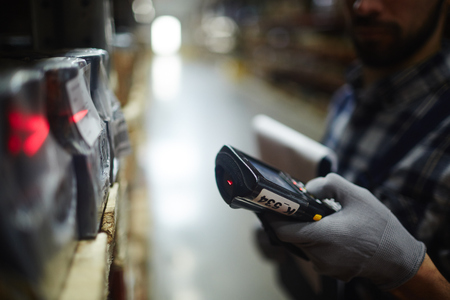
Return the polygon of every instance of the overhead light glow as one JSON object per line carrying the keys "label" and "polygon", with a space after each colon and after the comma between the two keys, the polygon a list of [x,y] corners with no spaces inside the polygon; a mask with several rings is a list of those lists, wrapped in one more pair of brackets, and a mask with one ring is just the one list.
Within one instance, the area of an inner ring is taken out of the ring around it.
{"label": "overhead light glow", "polygon": [[178,52],[181,46],[181,25],[180,21],[176,18],[172,16],[160,16],[155,19],[152,24],[151,29],[151,43],[153,52],[158,55],[169,55],[174,54]]}

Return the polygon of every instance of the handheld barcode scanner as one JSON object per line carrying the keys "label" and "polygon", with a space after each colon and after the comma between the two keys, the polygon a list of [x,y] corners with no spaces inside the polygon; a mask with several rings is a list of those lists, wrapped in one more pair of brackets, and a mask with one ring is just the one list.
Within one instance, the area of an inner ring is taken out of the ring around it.
{"label": "handheld barcode scanner", "polygon": [[215,170],[216,182],[221,195],[227,204],[232,208],[243,208],[257,212],[272,211],[295,218],[302,221],[316,221],[341,209],[340,204],[331,199],[319,200],[307,192],[303,184],[291,178],[288,174],[274,168],[232,147],[226,145],[217,153]]}

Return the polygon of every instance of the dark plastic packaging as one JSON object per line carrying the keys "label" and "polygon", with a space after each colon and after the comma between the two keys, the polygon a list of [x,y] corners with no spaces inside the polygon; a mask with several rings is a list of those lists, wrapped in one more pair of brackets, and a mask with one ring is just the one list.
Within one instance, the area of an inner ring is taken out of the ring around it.
{"label": "dark plastic packaging", "polygon": [[59,145],[52,134],[46,114],[46,102],[45,83],[42,72],[25,68],[10,68],[17,63],[1,63],[0,74],[0,189],[0,299],[56,299],[61,290],[75,249],[77,233],[76,220],[77,191],[72,156]]}
{"label": "dark plastic packaging", "polygon": [[92,99],[102,119],[106,124],[110,146],[111,158],[111,166],[110,181],[112,185],[117,179],[117,175],[121,158],[131,153],[131,146],[128,134],[128,130],[120,103],[109,86],[108,70],[109,62],[109,56],[107,51],[101,49],[89,48],[81,48],[57,53],[57,55],[71,56],[84,59],[89,63],[91,69],[90,88]]}
{"label": "dark plastic packaging", "polygon": [[35,67],[44,71],[48,90],[48,111],[51,128],[60,144],[74,156],[74,164],[77,177],[78,203],[77,212],[79,239],[95,238],[98,232],[102,214],[109,193],[110,181],[110,171],[111,165],[110,148],[106,124],[100,118],[90,96],[87,85],[86,80],[90,78],[90,65],[83,59],[71,57],[57,57],[37,61]]}
{"label": "dark plastic packaging", "polygon": [[86,61],[82,59],[59,57],[55,58],[50,58],[33,61],[35,68],[44,71],[47,93],[47,113],[51,127],[51,130],[60,144],[72,154],[88,154],[91,147],[84,139],[79,127],[73,122],[73,110],[66,85],[69,81],[76,80],[81,71],[88,85],[90,74]]}
{"label": "dark plastic packaging", "polygon": [[101,118],[105,122],[110,148],[110,182],[112,186],[117,180],[117,176],[120,165],[120,159],[131,153],[131,144],[129,138],[127,124],[119,101],[112,90],[109,86],[109,77],[108,72],[110,64],[108,52],[104,50],[95,48],[78,48],[76,49],[64,49],[48,51],[42,51],[36,52],[32,51],[10,52],[0,52],[0,56],[18,59],[34,60],[37,59],[64,57],[72,57],[82,59],[86,61],[89,72],[85,72],[85,78],[88,82],[88,88],[90,92],[92,100]]}
{"label": "dark plastic packaging", "polygon": [[78,227],[80,234],[80,239],[86,239],[95,238],[98,232],[103,212],[109,192],[110,180],[110,160],[103,159],[109,155],[109,145],[107,141],[107,133],[105,124],[101,122],[101,130],[99,138],[96,141],[90,154],[88,155],[75,155],[75,165],[76,173],[85,176],[82,178],[78,177],[77,188],[79,196],[78,207]]}
{"label": "dark plastic packaging", "polygon": [[103,60],[107,59],[108,54],[105,50],[93,48],[82,48],[78,49],[73,49],[65,51],[55,51],[55,56],[74,57],[84,59],[90,66],[90,93],[95,106],[102,120],[110,121],[112,115],[111,104],[105,92],[107,89],[106,79],[102,71],[103,65]]}

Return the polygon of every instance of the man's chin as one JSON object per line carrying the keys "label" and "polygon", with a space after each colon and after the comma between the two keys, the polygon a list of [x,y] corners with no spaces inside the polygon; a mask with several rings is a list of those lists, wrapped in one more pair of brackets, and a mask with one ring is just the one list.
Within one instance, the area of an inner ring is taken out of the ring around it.
{"label": "man's chin", "polygon": [[398,60],[394,60],[388,57],[381,57],[373,55],[359,55],[360,59],[364,66],[375,69],[379,69],[391,67],[399,63],[399,61]]}
{"label": "man's chin", "polygon": [[375,68],[379,68],[390,67],[398,64],[402,61],[406,59],[402,52],[400,48],[393,46],[387,47],[378,42],[367,42],[363,44],[355,43],[355,48],[358,55],[360,59],[365,66]]}
{"label": "man's chin", "polygon": [[408,58],[399,53],[382,52],[370,51],[366,51],[363,53],[359,52],[359,57],[364,66],[377,69],[380,68],[386,68],[395,66],[400,64]]}

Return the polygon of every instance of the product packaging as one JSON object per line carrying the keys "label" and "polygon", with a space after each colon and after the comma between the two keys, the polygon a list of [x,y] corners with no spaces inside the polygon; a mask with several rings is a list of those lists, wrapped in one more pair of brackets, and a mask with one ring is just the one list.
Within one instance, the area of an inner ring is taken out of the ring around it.
{"label": "product packaging", "polygon": [[0,188],[0,299],[56,299],[62,288],[75,250],[77,235],[76,217],[77,205],[77,197],[76,178],[72,155],[59,144],[51,131],[46,109],[46,89],[44,75],[41,71],[24,67],[22,63],[15,62],[3,63],[0,69]]}

